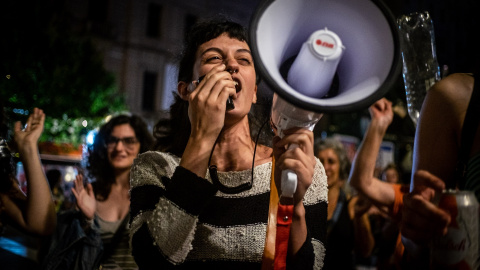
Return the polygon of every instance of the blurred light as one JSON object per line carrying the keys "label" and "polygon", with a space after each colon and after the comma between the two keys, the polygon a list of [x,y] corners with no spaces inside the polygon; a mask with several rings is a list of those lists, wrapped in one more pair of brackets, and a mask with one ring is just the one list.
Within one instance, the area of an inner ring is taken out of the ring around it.
{"label": "blurred light", "polygon": [[95,130],[91,130],[87,133],[86,137],[86,141],[87,145],[93,145],[95,137],[97,133],[97,131]]}
{"label": "blurred light", "polygon": [[14,108],[12,111],[17,114],[28,115],[29,113],[29,111],[27,110]]}
{"label": "blurred light", "polygon": [[87,120],[83,120],[82,122],[82,126],[85,127],[87,127],[88,123]]}
{"label": "blurred light", "polygon": [[13,112],[17,114],[28,115],[29,111],[27,110],[14,108],[13,111]]}
{"label": "blurred light", "polygon": [[16,170],[17,174],[16,175],[16,179],[21,179],[21,175],[25,173],[24,172],[23,163],[19,161],[19,162],[16,163]]}
{"label": "blurred light", "polygon": [[32,249],[29,248],[23,244],[11,239],[5,237],[1,237],[0,240],[0,248],[1,248],[19,256],[26,257],[24,258],[36,257],[36,251]]}
{"label": "blurred light", "polygon": [[76,177],[77,172],[76,171],[72,166],[67,166],[65,170],[65,175],[64,179],[66,183],[74,181]]}

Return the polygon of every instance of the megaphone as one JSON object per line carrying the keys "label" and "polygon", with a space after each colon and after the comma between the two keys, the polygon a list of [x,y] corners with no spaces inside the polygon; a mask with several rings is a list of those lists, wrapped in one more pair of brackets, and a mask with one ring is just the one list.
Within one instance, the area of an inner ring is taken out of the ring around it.
{"label": "megaphone", "polygon": [[[312,129],[313,118],[318,120],[322,113],[346,113],[366,108],[382,97],[392,86],[401,70],[399,39],[396,23],[390,11],[381,1],[371,0],[269,0],[261,2],[253,15],[250,25],[250,37],[252,54],[255,60],[256,68],[263,79],[274,92],[274,98],[272,108],[272,125],[285,129],[295,125]],[[282,172],[282,186],[294,186],[283,179],[287,174]],[[290,125],[285,125],[285,119],[289,120]],[[291,189],[288,193],[293,196]]]}

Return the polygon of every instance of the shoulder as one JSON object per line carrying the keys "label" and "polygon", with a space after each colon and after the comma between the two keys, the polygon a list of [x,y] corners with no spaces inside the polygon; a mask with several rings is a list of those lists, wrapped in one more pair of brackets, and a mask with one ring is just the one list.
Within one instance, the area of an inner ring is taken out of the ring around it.
{"label": "shoulder", "polygon": [[469,88],[473,85],[474,79],[475,78],[471,75],[473,74],[465,73],[454,73],[444,78],[435,84],[432,88],[436,88],[438,86],[445,89],[457,88],[460,87],[465,88]]}
{"label": "shoulder", "polygon": [[460,73],[455,73],[441,80],[431,87],[427,93],[422,109],[422,117],[426,119],[427,124],[430,129],[432,125],[436,125],[438,130],[449,130],[455,133],[451,135],[458,139],[459,135],[473,89],[474,79],[472,75]]}
{"label": "shoulder", "polygon": [[474,81],[474,77],[469,74],[463,73],[456,73],[450,75],[433,85],[427,94],[427,97],[438,103],[451,106],[458,107],[462,108],[467,106],[473,89]]}
{"label": "shoulder", "polygon": [[[322,163],[320,162],[319,158],[315,157],[316,165],[315,163],[314,174],[314,179],[316,176],[320,178],[325,178],[324,180],[326,181],[326,175],[325,170]],[[322,181],[322,179],[319,180]]]}
{"label": "shoulder", "polygon": [[154,163],[159,163],[162,165],[166,165],[170,163],[175,163],[179,164],[180,158],[172,154],[163,152],[155,151],[148,151],[138,155],[134,162],[134,165],[142,165]]}
{"label": "shoulder", "polygon": [[134,161],[131,171],[131,182],[132,188],[137,186],[153,184],[154,185],[161,185],[160,181],[162,177],[166,177],[170,178],[175,170],[175,169],[179,164],[180,158],[174,155],[168,153],[153,151],[149,151],[139,155]]}
{"label": "shoulder", "polygon": [[324,168],[319,159],[315,157],[316,161],[312,183],[304,197],[304,201],[305,205],[314,204],[318,203],[322,201],[326,202],[328,197],[328,190],[327,179],[326,174]]}

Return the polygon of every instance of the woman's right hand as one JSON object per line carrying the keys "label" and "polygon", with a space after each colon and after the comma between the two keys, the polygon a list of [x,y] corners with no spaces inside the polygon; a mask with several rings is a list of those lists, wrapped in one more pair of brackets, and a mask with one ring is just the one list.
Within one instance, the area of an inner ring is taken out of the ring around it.
{"label": "woman's right hand", "polygon": [[80,174],[78,174],[74,183],[74,188],[71,189],[76,199],[77,206],[83,214],[87,219],[92,220],[94,217],[96,210],[96,202],[95,197],[92,186],[89,182],[84,188],[83,180],[83,176]]}
{"label": "woman's right hand", "polygon": [[215,66],[208,72],[200,83],[192,82],[187,86],[188,94],[183,97],[188,99],[189,104],[188,113],[191,126],[191,131],[189,139],[181,160],[180,165],[201,177],[205,177],[205,173],[208,163],[210,153],[214,144],[225,124],[226,102],[229,96],[234,96],[236,99],[236,93],[235,84],[230,73],[225,70],[226,65],[223,64]]}
{"label": "woman's right hand", "polygon": [[369,111],[372,121],[376,122],[378,126],[382,127],[381,128],[386,130],[391,123],[392,123],[394,114],[393,111],[392,106],[392,102],[391,102],[385,98],[382,98],[369,107]]}
{"label": "woman's right hand", "polygon": [[195,138],[209,138],[215,140],[220,132],[224,125],[226,108],[226,103],[229,96],[236,96],[235,84],[230,73],[225,70],[226,66],[222,64],[212,68],[205,76],[201,82],[195,85],[192,83],[189,87],[190,92],[189,97],[189,109],[188,113],[191,124],[191,136]]}
{"label": "woman's right hand", "polygon": [[14,128],[14,140],[20,154],[23,158],[27,158],[31,155],[35,155],[38,150],[38,141],[42,133],[44,128],[45,116],[44,111],[38,108],[34,108],[33,112],[29,116],[24,129],[23,130],[21,126],[21,122],[16,122]]}
{"label": "woman's right hand", "polygon": [[[282,194],[281,189],[281,175],[283,170],[293,170],[297,176],[297,186],[293,199],[295,206],[299,206],[303,207],[303,200],[305,194],[312,183],[316,164],[316,160],[314,154],[313,139],[314,137],[313,132],[304,128],[297,127],[284,130],[284,137],[275,136],[273,139],[273,152],[275,159],[275,181],[280,198]],[[297,145],[297,147],[292,148],[288,147],[291,145]]]}

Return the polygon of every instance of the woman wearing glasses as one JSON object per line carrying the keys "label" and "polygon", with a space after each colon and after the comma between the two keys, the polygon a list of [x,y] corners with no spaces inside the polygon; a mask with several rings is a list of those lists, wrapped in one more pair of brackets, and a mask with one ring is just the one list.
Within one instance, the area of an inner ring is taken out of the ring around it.
{"label": "woman wearing glasses", "polygon": [[[101,127],[94,141],[93,147],[89,151],[88,163],[87,168],[89,177],[93,180],[92,184],[88,183],[84,186],[83,176],[79,174],[75,182],[75,186],[72,190],[75,196],[78,209],[77,214],[78,221],[69,216],[66,223],[71,228],[73,223],[78,224],[81,230],[73,231],[74,239],[66,240],[65,236],[59,239],[62,244],[52,245],[53,249],[59,252],[68,245],[75,246],[78,242],[82,248],[75,250],[66,256],[62,255],[55,257],[47,256],[46,264],[55,266],[47,269],[72,269],[73,264],[81,269],[102,265],[103,268],[128,269],[137,269],[128,245],[128,231],[127,227],[129,215],[130,199],[130,169],[135,158],[141,153],[147,151],[153,142],[153,138],[150,134],[144,121],[138,116],[119,115],[113,118]],[[92,247],[89,251],[85,253],[85,247]],[[49,255],[56,254],[51,249]],[[59,217],[59,223],[62,223],[62,217]]]}

